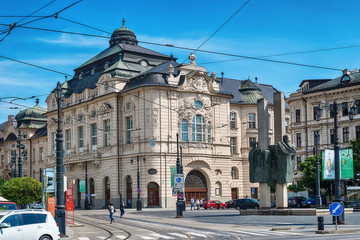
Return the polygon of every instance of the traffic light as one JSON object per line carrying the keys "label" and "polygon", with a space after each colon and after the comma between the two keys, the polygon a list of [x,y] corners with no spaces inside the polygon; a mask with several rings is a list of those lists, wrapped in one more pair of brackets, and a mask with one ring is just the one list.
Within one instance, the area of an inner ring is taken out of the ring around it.
{"label": "traffic light", "polygon": [[48,187],[54,185],[54,178],[50,176],[47,176],[47,183],[46,187]]}

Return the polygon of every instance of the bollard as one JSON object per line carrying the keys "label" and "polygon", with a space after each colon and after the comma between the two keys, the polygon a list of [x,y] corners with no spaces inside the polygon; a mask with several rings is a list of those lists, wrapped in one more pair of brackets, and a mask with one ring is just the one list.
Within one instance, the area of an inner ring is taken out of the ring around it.
{"label": "bollard", "polygon": [[320,216],[319,218],[318,216],[318,230],[324,230],[324,217]]}

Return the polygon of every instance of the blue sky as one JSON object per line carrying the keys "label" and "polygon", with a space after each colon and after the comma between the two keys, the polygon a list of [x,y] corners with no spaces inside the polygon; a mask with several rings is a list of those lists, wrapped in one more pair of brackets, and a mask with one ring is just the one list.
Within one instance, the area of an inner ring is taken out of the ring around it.
{"label": "blue sky", "polygon": [[[358,29],[360,1],[354,0],[291,0],[252,0],[200,49],[249,56],[259,56],[355,45],[359,44],[360,33]],[[122,18],[126,16],[126,26],[134,31],[138,40],[192,48],[197,48],[246,2],[245,0],[205,1],[179,1],[175,2],[159,0],[155,1],[111,1],[85,0],[62,12],[59,16],[111,32],[122,25]],[[0,55],[31,63],[73,75],[74,69],[109,46],[108,39],[80,36],[16,28],[0,44]],[[225,77],[243,80],[249,77],[253,80],[258,76],[258,82],[271,85],[288,95],[296,90],[303,79],[332,78],[342,75],[340,71],[319,69],[252,60],[241,60],[228,62],[208,63],[234,59],[236,58],[197,52],[197,64],[205,66],[209,72],[214,72],[220,77],[223,70]],[[40,96],[40,105],[45,107],[46,96],[54,89],[58,81],[64,81],[64,76],[0,58],[0,98]],[[339,69],[348,69],[360,68],[360,47],[346,49],[284,56],[268,57],[271,59]],[[28,15],[51,1],[20,0],[2,1],[0,12],[0,16],[11,15],[11,16]],[[61,19],[49,18],[25,26],[108,36],[108,34],[68,22]],[[139,45],[167,54],[173,53],[180,63],[189,55],[189,51],[144,44]],[[50,15],[76,1],[58,0],[33,15],[40,16]],[[5,103],[4,99],[0,103],[0,123],[6,121],[9,114],[16,115],[20,109],[9,109],[15,105]],[[0,18],[0,24],[12,24],[22,18]],[[16,100],[15,102],[25,106],[35,106],[35,100]],[[20,23],[24,23],[34,18],[28,18]]]}

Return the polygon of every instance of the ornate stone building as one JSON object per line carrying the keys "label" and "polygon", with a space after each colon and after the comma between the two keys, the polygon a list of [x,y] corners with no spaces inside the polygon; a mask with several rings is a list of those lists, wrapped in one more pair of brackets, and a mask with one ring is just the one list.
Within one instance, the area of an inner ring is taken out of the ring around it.
{"label": "ornate stone building", "polygon": [[[334,120],[332,111],[329,109],[323,111],[320,121],[315,120],[315,108],[320,104],[329,106],[336,100],[341,107],[338,114],[338,133],[340,148],[344,148],[348,146],[350,140],[360,138],[360,115],[355,115],[353,120],[349,120],[349,110],[354,104],[360,107],[360,74],[358,69],[351,72],[345,70],[344,75],[331,79],[317,79],[305,80],[301,82],[299,90],[295,93],[291,94],[287,101],[290,106],[291,119],[291,123],[290,127],[292,136],[292,143],[296,146],[297,152],[297,162],[299,163],[304,160],[307,156],[313,156],[313,149],[316,135],[319,134],[319,149],[323,150],[326,148],[333,148],[334,140]],[[301,176],[297,175],[298,180]]]}
{"label": "ornate stone building", "polygon": [[[134,32],[123,26],[112,33],[109,47],[77,68],[72,79],[63,83],[62,87],[66,90],[63,103],[61,120],[64,137],[64,161],[68,186],[75,185],[75,206],[84,207],[85,193],[80,191],[80,181],[85,179],[85,169],[87,165],[90,204],[94,208],[102,208],[110,201],[118,206],[120,199],[126,200],[131,199],[133,204],[137,198],[137,158],[139,163],[141,197],[144,206],[175,207],[176,197],[173,193],[171,176],[176,166],[177,149],[176,138],[177,132],[182,150],[182,161],[185,178],[185,193],[187,200],[192,196],[200,198],[226,200],[247,196],[258,197],[257,185],[249,182],[248,158],[249,142],[257,139],[257,99],[265,97],[269,100],[269,119],[273,119],[272,94],[278,91],[271,86],[255,83],[250,80],[235,80],[222,77],[218,78],[203,67],[197,65],[195,54],[190,54],[190,64],[178,64],[173,56],[168,56],[139,46]],[[46,158],[45,167],[53,167],[55,163],[55,143],[57,108],[54,92],[47,97],[47,125]],[[273,120],[270,120],[270,137],[273,144]]]}

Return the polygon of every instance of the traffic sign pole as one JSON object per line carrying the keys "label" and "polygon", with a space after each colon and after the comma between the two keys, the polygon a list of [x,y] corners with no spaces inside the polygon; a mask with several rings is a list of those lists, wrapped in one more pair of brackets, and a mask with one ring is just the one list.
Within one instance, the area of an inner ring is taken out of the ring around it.
{"label": "traffic sign pole", "polygon": [[335,216],[335,230],[337,230],[338,218],[338,216],[342,214],[344,209],[343,210],[343,206],[342,204],[338,202],[335,202],[331,204],[329,208],[330,213],[334,216]]}

